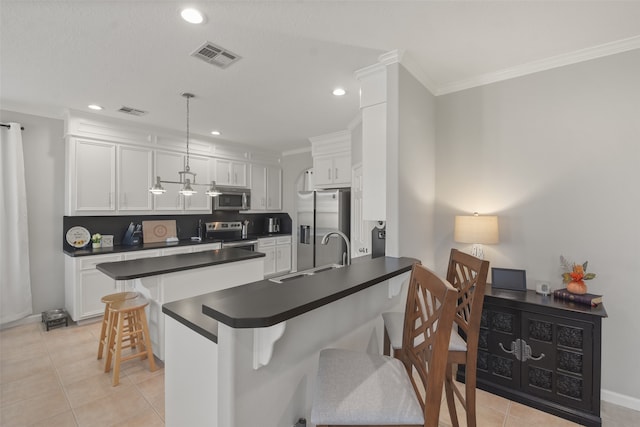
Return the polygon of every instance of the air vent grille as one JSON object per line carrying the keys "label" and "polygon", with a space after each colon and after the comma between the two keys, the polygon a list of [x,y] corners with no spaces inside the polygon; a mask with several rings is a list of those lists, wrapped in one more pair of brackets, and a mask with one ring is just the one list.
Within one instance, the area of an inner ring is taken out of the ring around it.
{"label": "air vent grille", "polygon": [[125,106],[122,106],[121,108],[116,111],[131,115],[140,116],[147,114],[149,112],[138,109]]}
{"label": "air vent grille", "polygon": [[206,42],[190,55],[206,62],[217,66],[224,69],[233,63],[238,61],[241,57],[234,53],[210,42]]}
{"label": "air vent grille", "polygon": [[143,110],[138,110],[137,108],[125,107],[124,105],[118,110],[117,111],[121,113],[130,114],[133,116],[144,116],[148,112]]}

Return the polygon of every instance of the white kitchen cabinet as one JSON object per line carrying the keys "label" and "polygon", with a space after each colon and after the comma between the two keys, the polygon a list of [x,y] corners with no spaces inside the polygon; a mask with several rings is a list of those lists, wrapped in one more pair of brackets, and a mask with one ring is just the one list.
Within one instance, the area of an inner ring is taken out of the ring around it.
{"label": "white kitchen cabinet", "polygon": [[211,181],[210,174],[210,159],[205,157],[195,156],[191,155],[189,159],[190,171],[196,174],[196,183],[208,185],[206,187],[198,185],[193,187],[197,192],[196,194],[189,196],[184,196],[184,202],[185,210],[190,211],[201,211],[205,213],[211,213],[211,197],[205,194]]}
{"label": "white kitchen cabinet", "polygon": [[109,213],[115,211],[116,172],[116,144],[101,142],[73,138],[68,141],[69,168],[68,172],[68,215],[76,214]]}
{"label": "white kitchen cabinet", "polygon": [[117,185],[118,203],[117,207],[118,211],[150,211],[153,209],[152,202],[153,199],[149,189],[153,184],[153,149],[133,146],[119,145],[117,151],[118,155],[117,160]]}
{"label": "white kitchen cabinet", "polygon": [[193,252],[194,247],[192,246],[178,246],[180,247],[165,248],[160,250],[160,256],[175,255],[180,254],[189,253]]}
{"label": "white kitchen cabinet", "polygon": [[[178,171],[183,170],[183,162],[184,156],[179,153],[156,151],[155,160],[155,176],[160,176],[163,180],[179,182],[179,177]],[[183,196],[179,195],[180,184],[162,183],[166,191],[165,194],[153,195],[155,211],[179,211],[183,210]]]}
{"label": "white kitchen cabinet", "polygon": [[314,175],[314,182],[316,187],[323,188],[349,187],[351,184],[351,134],[348,130],[311,138]]}
{"label": "white kitchen cabinet", "polygon": [[116,281],[96,269],[98,263],[121,261],[121,254],[110,254],[108,255],[98,255],[86,257],[65,257],[65,308],[73,320],[78,321],[104,314],[104,305],[101,301],[101,297],[118,291]]}
{"label": "white kitchen cabinet", "polygon": [[247,164],[243,162],[240,162],[223,159],[215,159],[215,168],[216,184],[225,186],[230,186],[247,187]]}
{"label": "white kitchen cabinet", "polygon": [[314,175],[315,185],[320,186],[333,186],[337,187],[348,186],[351,184],[351,158],[350,154],[339,154],[341,155],[329,156],[322,156],[314,157]]}
{"label": "white kitchen cabinet", "polygon": [[265,254],[264,263],[264,273],[265,277],[280,274],[288,273],[291,269],[291,236],[283,236],[281,237],[275,237],[258,239],[258,252],[261,252]]}
{"label": "white kitchen cabinet", "polygon": [[291,237],[287,236],[288,237],[276,237],[276,272],[280,274],[283,273],[288,273],[291,269],[292,264],[291,257],[292,252]]}
{"label": "white kitchen cabinet", "polygon": [[277,211],[282,210],[282,171],[280,167],[264,165],[251,164],[251,210],[260,210]]}

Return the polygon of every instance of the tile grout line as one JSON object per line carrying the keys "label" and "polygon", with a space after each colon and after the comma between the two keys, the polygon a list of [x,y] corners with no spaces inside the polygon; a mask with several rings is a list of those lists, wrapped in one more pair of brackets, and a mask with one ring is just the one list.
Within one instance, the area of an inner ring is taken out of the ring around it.
{"label": "tile grout line", "polygon": [[74,409],[71,404],[67,391],[66,387],[63,382],[57,366],[53,361],[49,346],[47,344],[45,338],[45,331],[40,331],[41,338],[44,342],[45,348],[46,348],[48,357],[51,364],[54,369],[57,379],[61,388],[70,410],[75,424],[76,426],[80,426]]}

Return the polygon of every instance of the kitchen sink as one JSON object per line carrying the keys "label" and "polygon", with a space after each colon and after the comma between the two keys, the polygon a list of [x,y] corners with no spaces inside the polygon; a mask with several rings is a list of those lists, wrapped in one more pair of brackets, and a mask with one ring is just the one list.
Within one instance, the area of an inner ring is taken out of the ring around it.
{"label": "kitchen sink", "polygon": [[277,277],[271,278],[269,280],[275,283],[283,283],[291,281],[318,273],[344,267],[340,264],[328,264],[330,265],[321,266],[306,270],[300,271]]}

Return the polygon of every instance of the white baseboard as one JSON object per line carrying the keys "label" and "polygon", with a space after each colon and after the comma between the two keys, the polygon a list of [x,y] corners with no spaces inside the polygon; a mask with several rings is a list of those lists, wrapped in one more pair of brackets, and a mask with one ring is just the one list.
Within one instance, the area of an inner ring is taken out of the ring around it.
{"label": "white baseboard", "polygon": [[632,397],[608,390],[602,389],[601,392],[601,400],[620,406],[628,408],[633,410],[640,411],[640,399]]}
{"label": "white baseboard", "polygon": [[27,317],[12,322],[8,322],[0,325],[0,330],[2,330],[18,326],[34,323],[41,322],[42,320],[42,314],[33,314]]}

